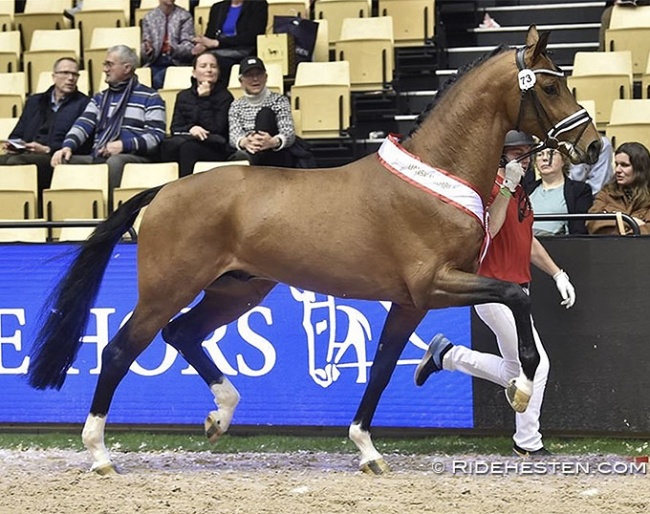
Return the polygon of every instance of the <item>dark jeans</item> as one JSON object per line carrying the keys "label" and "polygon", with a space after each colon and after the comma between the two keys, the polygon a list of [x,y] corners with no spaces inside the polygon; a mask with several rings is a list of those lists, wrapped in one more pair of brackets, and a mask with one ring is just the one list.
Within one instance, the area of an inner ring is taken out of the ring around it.
{"label": "dark jeans", "polygon": [[161,89],[163,86],[167,68],[173,65],[170,56],[161,55],[151,64],[152,82],[152,87],[155,89]]}
{"label": "dark jeans", "polygon": [[226,147],[225,142],[220,144],[211,139],[205,141],[201,141],[191,136],[179,135],[164,139],[161,145],[160,156],[160,160],[164,162],[179,162],[179,175],[182,177],[192,174],[195,163],[199,161],[226,161],[229,152]]}

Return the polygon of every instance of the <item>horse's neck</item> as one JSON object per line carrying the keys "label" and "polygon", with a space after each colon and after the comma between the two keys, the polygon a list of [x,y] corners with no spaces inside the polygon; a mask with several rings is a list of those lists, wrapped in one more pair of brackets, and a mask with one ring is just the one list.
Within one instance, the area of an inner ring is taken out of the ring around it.
{"label": "horse's neck", "polygon": [[505,134],[514,125],[513,114],[507,112],[507,95],[519,94],[511,89],[517,88],[517,79],[508,63],[514,61],[511,52],[494,57],[482,65],[466,73],[445,95],[413,136],[405,144],[408,150],[428,164],[445,170],[472,184],[486,201],[489,196],[497,170]]}

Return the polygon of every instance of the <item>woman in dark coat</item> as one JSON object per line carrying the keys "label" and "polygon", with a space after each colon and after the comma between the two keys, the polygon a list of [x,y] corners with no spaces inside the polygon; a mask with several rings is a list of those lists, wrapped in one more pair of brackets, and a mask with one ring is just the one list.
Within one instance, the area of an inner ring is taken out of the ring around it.
{"label": "woman in dark coat", "polygon": [[161,161],[178,161],[181,177],[191,174],[196,161],[225,161],[232,150],[228,145],[228,111],[233,98],[230,92],[218,83],[219,69],[216,57],[212,53],[205,52],[194,59],[192,76],[192,86],[188,89],[179,92],[176,99],[170,131],[172,136],[163,141],[161,151]]}
{"label": "woman in dark coat", "polygon": [[216,54],[218,59],[221,72],[220,82],[227,86],[232,66],[248,56],[256,55],[257,46],[257,36],[265,33],[268,20],[268,4],[266,0],[223,0],[212,5],[209,16],[205,34],[194,38],[195,46],[192,52],[196,55],[207,50]]}

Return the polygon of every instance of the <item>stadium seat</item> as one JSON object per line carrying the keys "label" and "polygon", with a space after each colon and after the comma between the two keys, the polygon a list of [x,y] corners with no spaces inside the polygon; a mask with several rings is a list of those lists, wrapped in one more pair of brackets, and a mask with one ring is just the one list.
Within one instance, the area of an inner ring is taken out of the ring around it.
{"label": "stadium seat", "polygon": [[233,161],[199,161],[194,164],[193,170],[193,174],[201,173],[203,172],[212,170],[214,168],[233,165],[247,166],[250,165],[249,160],[235,160]]}
{"label": "stadium seat", "polygon": [[316,39],[312,56],[312,61],[317,62],[327,62],[330,60],[329,37],[329,25],[328,20],[324,19],[319,20],[315,20],[319,25]]}
{"label": "stadium seat", "polygon": [[21,55],[21,40],[19,31],[4,31],[0,33],[0,72],[6,72],[10,73],[19,71],[19,66]]}
{"label": "stadium seat", "polygon": [[334,47],[334,43],[340,38],[342,25],[345,18],[367,18],[371,16],[371,0],[317,0],[315,4],[314,13],[315,20],[326,20],[328,24],[328,42],[332,50]]}
{"label": "stadium seat", "polygon": [[[43,210],[48,220],[82,219],[101,219],[106,217],[108,201],[108,164],[60,164],[55,167],[53,173],[51,187],[43,191]],[[52,235],[56,240],[59,236],[60,229],[53,229]]]}
{"label": "stadium seat", "polygon": [[182,90],[191,87],[192,82],[191,81],[193,68],[190,66],[171,66],[167,68],[163,84],[163,88],[168,90],[173,89]]}
{"label": "stadium seat", "polygon": [[632,8],[617,5],[613,7],[610,24],[605,36],[607,51],[630,51],[632,56],[632,63],[633,73],[636,80],[640,79],[646,68],[646,60],[650,51],[650,6],[639,6]]}
{"label": "stadium seat", "polygon": [[33,219],[37,210],[37,167],[34,163],[25,165],[12,165],[0,166],[0,219],[8,219],[12,220],[23,219]]}
{"label": "stadium seat", "polygon": [[268,18],[266,34],[273,34],[274,16],[297,16],[305,19],[309,19],[309,0],[267,0],[268,4]]}
{"label": "stadium seat", "polygon": [[15,1],[11,0],[7,0],[0,2],[0,31],[5,32],[14,30],[14,22],[13,22],[15,11]]}
{"label": "stadium seat", "polygon": [[575,55],[572,75],[567,79],[568,85],[578,102],[582,100],[594,100],[596,104],[596,125],[602,131],[610,120],[612,102],[617,99],[628,99],[632,97],[632,60],[630,51],[623,52],[577,52]]}
{"label": "stadium seat", "polygon": [[31,48],[32,36],[35,30],[47,30],[66,29],[71,27],[70,21],[66,19],[63,15],[64,10],[72,7],[72,0],[25,0],[24,13],[16,13],[14,16],[14,27],[21,32],[22,44],[22,48],[26,50]]}
{"label": "stadium seat", "polygon": [[171,127],[171,123],[173,118],[173,113],[175,105],[177,95],[182,90],[178,89],[173,89],[167,90],[163,88],[158,90],[158,94],[160,95],[163,100],[165,104],[166,116],[166,133],[170,134]]}
{"label": "stadium seat", "polygon": [[[95,228],[95,227],[66,226],[65,226],[60,228],[60,231],[58,237],[58,241],[61,242],[84,241],[91,235]],[[66,219],[65,221],[78,221],[76,220]]]}
{"label": "stadium seat", "polygon": [[114,210],[118,208],[124,202],[138,193],[147,189],[179,179],[179,168],[177,162],[162,162],[160,163],[129,163],[125,164],[121,181],[120,186],[114,189],[113,196],[113,204]]}
{"label": "stadium seat", "polygon": [[297,68],[295,83],[291,91],[291,100],[292,112],[297,134],[302,137],[309,138],[336,138],[341,136],[343,131],[349,129],[350,119],[351,90],[350,85],[350,69],[348,61],[337,61],[324,63],[306,62],[300,63]]}
{"label": "stadium seat", "polygon": [[27,75],[28,91],[30,94],[36,91],[38,81],[41,72],[46,71],[51,72],[55,61],[61,57],[69,57],[80,60],[80,53],[79,30],[75,29],[66,29],[62,30],[35,30],[32,37],[32,42],[29,50],[23,53],[24,68]]}
{"label": "stadium seat", "polygon": [[46,227],[21,227],[19,228],[6,228],[0,229],[0,242],[2,243],[13,242],[46,243],[48,233]]}
{"label": "stadium seat", "polygon": [[107,49],[118,43],[126,45],[133,49],[139,58],[140,54],[141,32],[140,27],[98,27],[93,30],[92,37],[88,46],[84,48],[84,57],[85,69],[88,71],[90,83],[90,89],[93,94],[105,89],[104,74],[102,64],[106,57]]}
{"label": "stadium seat", "polygon": [[5,140],[9,138],[9,136],[15,127],[17,122],[19,118],[17,117],[0,117],[0,140]]}
{"label": "stadium seat", "polygon": [[393,31],[392,17],[388,16],[383,17],[361,18],[348,18],[343,20],[340,39],[335,43],[335,57],[337,61],[348,61],[350,65],[350,82],[352,91],[373,90],[379,90],[389,87],[393,79],[394,58]]}
{"label": "stadium seat", "polygon": [[650,99],[650,51],[647,57],[647,62],[645,70],[642,76],[642,94],[643,98]]}
{"label": "stadium seat", "polygon": [[[130,18],[130,0],[112,0],[108,2],[104,0],[84,0],[80,11],[76,12],[74,16],[74,26],[81,30],[81,48],[83,49],[91,47],[94,29],[98,27],[114,28],[119,27],[128,27]],[[112,44],[122,44],[122,40],[116,39]]]}
{"label": "stadium seat", "polygon": [[379,16],[391,16],[393,19],[393,30],[395,47],[414,46],[421,46],[425,44],[425,41],[432,39],[435,33],[435,12],[433,0],[379,0],[378,11]]}
{"label": "stadium seat", "polygon": [[627,99],[613,101],[610,121],[606,129],[606,135],[611,141],[614,148],[625,142],[636,141],[644,144],[646,148],[650,148],[650,99]]}
{"label": "stadium seat", "polygon": [[136,74],[140,83],[149,87],[152,87],[152,73],[150,67],[140,67],[136,69]]}
{"label": "stadium seat", "polygon": [[25,73],[21,72],[15,72],[13,73],[0,73],[0,117],[19,117],[22,112],[26,94],[26,80]]}
{"label": "stadium seat", "polygon": [[[282,69],[282,65],[279,63],[265,63],[268,77],[267,84],[268,89],[279,94],[284,94],[284,83]],[[232,68],[229,80],[228,89],[235,99],[240,98],[244,93],[243,88],[239,80],[239,64],[235,64]]]}

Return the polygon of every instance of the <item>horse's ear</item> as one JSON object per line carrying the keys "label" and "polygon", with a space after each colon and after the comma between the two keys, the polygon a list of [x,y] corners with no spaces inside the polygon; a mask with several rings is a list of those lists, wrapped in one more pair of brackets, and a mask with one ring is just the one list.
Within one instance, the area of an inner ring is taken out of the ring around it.
{"label": "horse's ear", "polygon": [[537,60],[539,56],[545,53],[550,34],[551,33],[547,31],[539,33],[535,25],[531,25],[528,31],[526,41],[526,46],[533,49],[533,51],[531,59],[531,63],[533,63]]}

